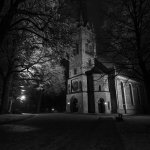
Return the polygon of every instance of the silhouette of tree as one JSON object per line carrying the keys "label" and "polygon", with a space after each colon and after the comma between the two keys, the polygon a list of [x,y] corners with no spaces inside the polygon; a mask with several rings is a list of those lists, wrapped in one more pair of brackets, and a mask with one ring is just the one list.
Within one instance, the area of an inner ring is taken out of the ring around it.
{"label": "silhouette of tree", "polygon": [[28,71],[29,75],[33,73],[29,70],[36,65],[34,64],[41,63],[47,61],[47,62],[54,59],[60,60],[66,56],[69,50],[69,47],[72,41],[71,36],[74,31],[74,26],[71,25],[74,21],[72,15],[73,9],[71,9],[71,2],[67,0],[62,1],[52,0],[5,0],[7,1],[2,0],[0,3],[0,64],[0,76],[2,80],[2,93],[1,100],[0,113],[8,113],[8,108],[9,96],[12,80],[15,73],[19,73]]}
{"label": "silhouette of tree", "polygon": [[126,74],[122,74],[130,78],[135,78],[140,80],[144,82],[147,92],[147,99],[148,99],[147,103],[148,105],[147,110],[150,111],[150,95],[148,91],[150,87],[150,77],[149,79],[150,73],[150,30],[150,4],[149,0],[116,0],[112,2],[112,1],[107,0],[107,1],[109,5],[108,10],[106,14],[106,19],[102,28],[105,32],[100,40],[101,50],[98,51],[98,54],[107,58],[109,63],[114,63],[116,66],[116,71],[120,74],[124,72],[124,71],[128,71],[130,73]]}

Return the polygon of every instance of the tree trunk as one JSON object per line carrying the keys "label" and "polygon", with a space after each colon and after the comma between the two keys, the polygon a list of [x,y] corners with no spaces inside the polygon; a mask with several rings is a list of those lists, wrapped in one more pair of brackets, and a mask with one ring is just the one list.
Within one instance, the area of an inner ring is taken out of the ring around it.
{"label": "tree trunk", "polygon": [[[138,57],[139,65],[142,71],[143,75],[144,82],[146,89],[146,93],[147,107],[147,113],[150,114],[150,91],[149,93],[150,85],[150,80],[149,75],[150,75],[146,67],[145,63],[142,58],[140,53],[138,53]],[[140,46],[139,47],[139,51],[141,51]]]}
{"label": "tree trunk", "polygon": [[6,77],[3,83],[3,86],[2,97],[0,109],[0,114],[3,113],[9,113],[8,109],[9,101],[9,97],[11,86],[12,79],[13,75],[9,75],[8,77],[7,75],[7,79]]}
{"label": "tree trunk", "polygon": [[9,103],[8,111],[11,112],[12,104],[12,98],[11,100],[10,98]]}
{"label": "tree trunk", "polygon": [[37,113],[40,113],[41,102],[43,93],[42,92],[42,88],[40,91],[40,94],[37,107]]}

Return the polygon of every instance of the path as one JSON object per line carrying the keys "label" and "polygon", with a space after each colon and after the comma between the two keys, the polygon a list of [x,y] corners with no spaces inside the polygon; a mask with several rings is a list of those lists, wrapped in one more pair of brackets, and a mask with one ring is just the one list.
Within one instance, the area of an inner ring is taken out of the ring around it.
{"label": "path", "polygon": [[89,115],[67,114],[59,114],[40,114],[33,118],[23,121],[11,124],[3,125],[0,126],[0,150],[31,150],[29,149],[36,150],[124,150],[123,145],[112,118],[110,117],[102,117],[94,115]]}

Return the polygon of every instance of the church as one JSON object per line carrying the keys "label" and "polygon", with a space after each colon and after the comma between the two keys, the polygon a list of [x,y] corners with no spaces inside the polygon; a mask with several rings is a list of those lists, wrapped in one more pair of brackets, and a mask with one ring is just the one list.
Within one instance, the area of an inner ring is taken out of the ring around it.
{"label": "church", "polygon": [[146,106],[146,96],[145,91],[144,84],[134,79],[130,79],[125,76],[118,73],[116,69],[114,64],[107,63],[107,60],[103,58],[96,55],[96,36],[94,32],[93,27],[90,27],[89,23],[83,21],[83,18],[81,14],[80,21],[77,31],[74,35],[73,40],[74,38],[74,44],[72,48],[73,52],[73,56],[70,56],[69,61],[69,78],[67,81],[66,109],[66,113],[79,113],[84,114],[93,113],[97,114],[102,113],[108,114],[115,113],[131,114],[140,113],[144,113]]}

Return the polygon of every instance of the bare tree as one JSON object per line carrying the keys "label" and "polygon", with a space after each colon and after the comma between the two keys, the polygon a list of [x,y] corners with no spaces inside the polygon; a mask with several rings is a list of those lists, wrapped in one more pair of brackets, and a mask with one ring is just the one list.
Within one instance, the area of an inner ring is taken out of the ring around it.
{"label": "bare tree", "polygon": [[[12,32],[17,30],[20,31],[25,31],[29,33],[29,32],[48,41],[52,42],[54,38],[61,39],[62,41],[61,37],[66,38],[65,33],[67,36],[69,32],[68,31],[67,22],[68,24],[71,18],[71,12],[70,2],[67,0],[62,1],[54,0],[6,0],[2,0],[0,4],[1,4],[0,9],[0,47],[3,42],[8,34],[12,34]],[[64,32],[63,36],[62,37],[62,32]],[[60,33],[61,30],[61,35]]]}
{"label": "bare tree", "polygon": [[101,50],[97,51],[99,55],[103,55],[108,58],[109,62],[112,63],[116,64],[116,65],[118,72],[122,73],[124,70],[129,72],[131,73],[125,74],[128,78],[136,78],[144,82],[145,86],[147,90],[147,100],[148,98],[147,105],[148,103],[147,108],[148,112],[150,112],[150,95],[148,91],[150,87],[150,77],[149,79],[150,73],[150,16],[150,4],[149,0],[118,0],[112,1],[114,2],[108,0],[109,7],[107,13],[104,15],[106,15],[106,19],[102,28],[105,31],[103,35],[103,38],[100,39]]}
{"label": "bare tree", "polygon": [[52,60],[57,58],[58,62],[62,58],[66,57],[67,52],[70,44],[72,42],[71,35],[73,32],[74,27],[70,25],[73,21],[73,18],[71,14],[72,11],[70,5],[72,4],[67,0],[63,1],[49,0],[9,0],[3,1],[0,2],[0,46],[0,73],[2,81],[2,96],[1,100],[0,113],[6,113],[9,100],[9,94],[14,73],[18,73],[22,72],[27,71],[31,74],[30,68],[34,66],[35,64],[44,62]]}

